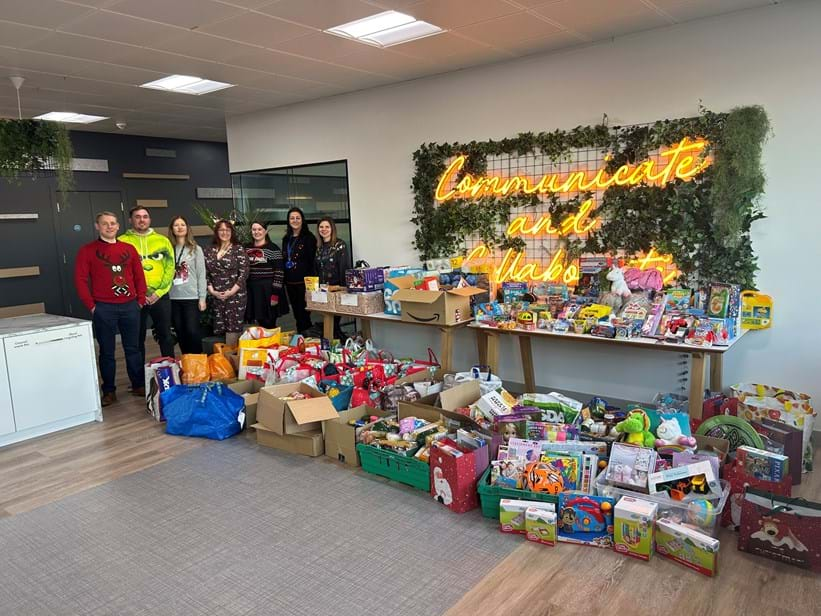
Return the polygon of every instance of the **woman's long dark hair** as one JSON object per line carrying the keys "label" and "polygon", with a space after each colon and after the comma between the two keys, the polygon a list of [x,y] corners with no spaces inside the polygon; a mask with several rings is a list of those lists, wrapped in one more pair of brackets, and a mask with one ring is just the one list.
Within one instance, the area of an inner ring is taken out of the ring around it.
{"label": "woman's long dark hair", "polygon": [[299,213],[302,219],[302,225],[298,237],[303,237],[311,232],[308,230],[304,213],[299,207],[293,207],[288,210],[286,218],[286,232],[282,242],[286,242],[292,235],[292,229],[289,221],[291,214],[295,212]]}

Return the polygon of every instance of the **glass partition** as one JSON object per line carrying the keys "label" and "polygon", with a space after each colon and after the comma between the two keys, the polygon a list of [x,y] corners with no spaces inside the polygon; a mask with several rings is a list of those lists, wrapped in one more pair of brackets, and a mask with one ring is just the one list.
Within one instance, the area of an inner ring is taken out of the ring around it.
{"label": "glass partition", "polygon": [[287,227],[286,213],[292,207],[302,208],[310,231],[318,237],[316,226],[320,217],[329,216],[336,221],[338,236],[346,242],[352,252],[347,170],[346,160],[231,174],[235,208],[249,214],[253,213],[260,219],[269,223],[269,237],[280,246]]}

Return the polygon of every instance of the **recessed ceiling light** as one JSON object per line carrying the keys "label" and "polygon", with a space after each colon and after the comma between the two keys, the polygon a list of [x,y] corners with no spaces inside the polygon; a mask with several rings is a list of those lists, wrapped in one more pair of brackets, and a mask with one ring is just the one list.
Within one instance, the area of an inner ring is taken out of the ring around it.
{"label": "recessed ceiling light", "polygon": [[371,45],[384,48],[430,36],[444,32],[443,28],[418,20],[411,16],[395,11],[387,11],[369,17],[344,24],[329,29],[325,32]]}
{"label": "recessed ceiling light", "polygon": [[195,95],[200,95],[232,87],[235,85],[226,83],[204,79],[198,77],[182,75],[172,75],[164,78],[143,84],[139,87]]}
{"label": "recessed ceiling light", "polygon": [[69,112],[51,112],[32,118],[38,120],[50,121],[66,123],[71,123],[88,124],[107,119],[107,117],[93,115],[81,114]]}

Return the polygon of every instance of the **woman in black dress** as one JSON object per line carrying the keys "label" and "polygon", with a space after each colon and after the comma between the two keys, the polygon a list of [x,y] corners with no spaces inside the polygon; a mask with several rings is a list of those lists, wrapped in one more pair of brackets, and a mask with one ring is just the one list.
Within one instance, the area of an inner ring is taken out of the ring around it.
{"label": "woman in black dress", "polygon": [[267,226],[259,222],[252,222],[250,229],[253,241],[245,248],[250,267],[250,272],[247,284],[248,299],[245,319],[247,323],[257,323],[266,328],[276,328],[277,318],[288,313],[288,302],[283,288],[285,275],[283,254],[279,247],[269,240]]}
{"label": "woman in black dress", "polygon": [[[316,256],[316,271],[321,284],[345,286],[345,272],[351,267],[350,256],[346,243],[338,237],[335,222],[331,217],[322,217],[317,226],[319,241]],[[340,340],[344,339],[340,326],[340,317],[334,317],[334,337]]]}
{"label": "woman in black dress", "polygon": [[304,281],[304,276],[314,276],[316,245],[316,238],[307,228],[304,222],[304,214],[300,208],[294,207],[288,211],[288,230],[283,239],[283,252],[286,260],[285,265],[285,279],[288,298],[293,309],[295,319],[298,332],[304,335],[312,326],[310,314],[306,309],[306,289]]}
{"label": "woman in black dress", "polygon": [[245,250],[238,242],[232,222],[221,220],[215,224],[213,244],[204,251],[207,279],[207,289],[212,298],[212,304],[214,323],[214,333],[219,335],[224,333],[228,346],[236,346],[241,332],[247,302],[246,283],[248,275],[248,262]]}

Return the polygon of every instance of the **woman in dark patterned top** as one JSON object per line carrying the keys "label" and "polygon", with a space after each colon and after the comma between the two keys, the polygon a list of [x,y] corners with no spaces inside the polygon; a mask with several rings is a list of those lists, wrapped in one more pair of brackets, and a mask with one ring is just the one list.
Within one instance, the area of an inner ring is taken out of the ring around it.
{"label": "woman in dark patterned top", "polygon": [[253,241],[245,248],[250,267],[250,272],[247,284],[248,299],[245,317],[247,323],[256,323],[267,328],[275,328],[278,317],[288,313],[288,304],[283,287],[284,283],[284,263],[282,250],[268,238],[267,228],[263,223],[253,222],[250,228]]}
{"label": "woman in dark patterned top", "polygon": [[226,220],[219,220],[214,227],[213,245],[204,250],[208,285],[207,289],[212,298],[212,305],[214,321],[214,333],[218,335],[225,333],[226,343],[231,346],[237,345],[246,308],[247,297],[246,288],[246,281],[248,277],[248,261],[245,250],[238,242],[232,223]]}
{"label": "woman in dark patterned top", "polygon": [[[316,269],[321,284],[344,286],[346,269],[350,269],[350,256],[346,243],[337,237],[337,232],[334,220],[329,217],[322,217],[317,226],[319,241],[316,257]],[[341,340],[344,338],[340,326],[340,317],[334,317],[334,337]]]}
{"label": "woman in dark patterned top", "polygon": [[285,268],[285,278],[287,293],[296,321],[297,329],[300,334],[305,334],[312,326],[310,314],[306,308],[306,289],[304,281],[305,276],[314,276],[316,245],[316,238],[307,228],[304,222],[304,214],[300,208],[294,207],[288,211],[288,230],[283,239],[283,252],[286,259]]}

